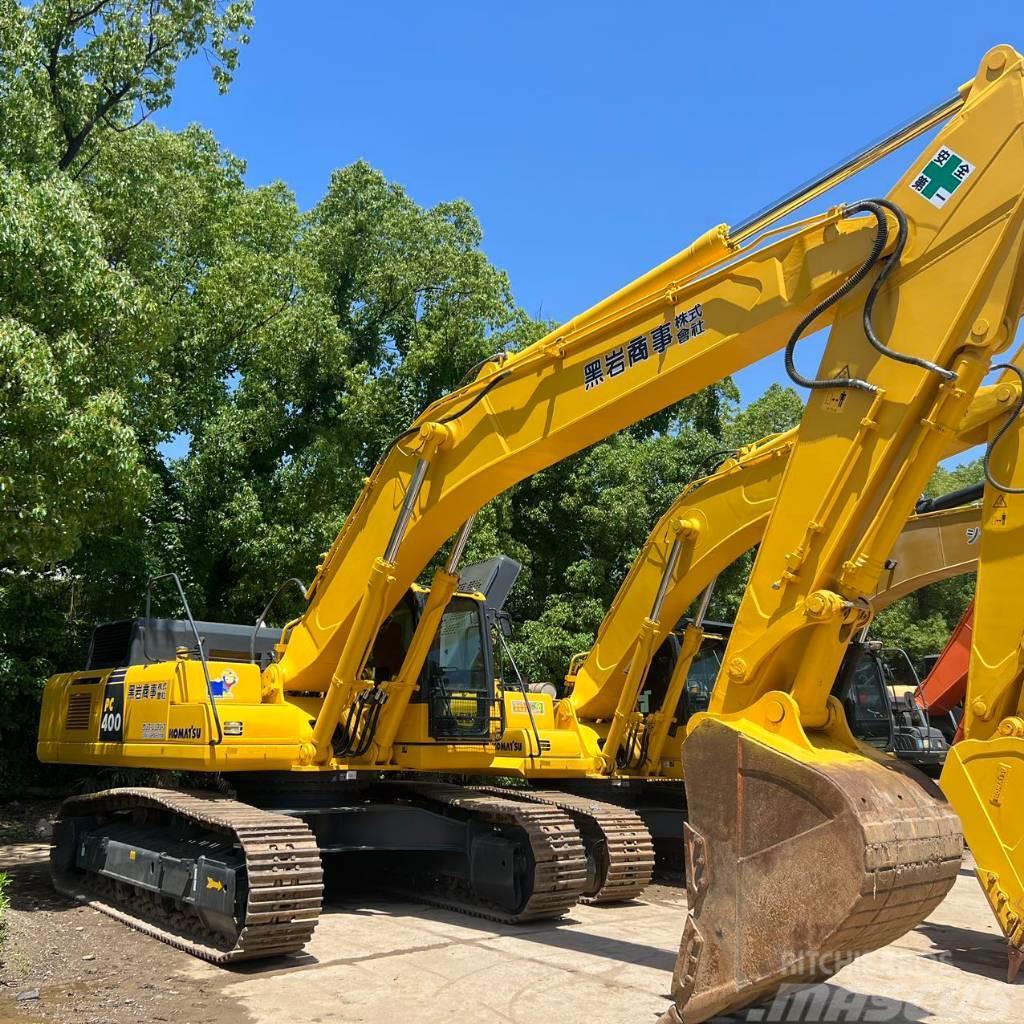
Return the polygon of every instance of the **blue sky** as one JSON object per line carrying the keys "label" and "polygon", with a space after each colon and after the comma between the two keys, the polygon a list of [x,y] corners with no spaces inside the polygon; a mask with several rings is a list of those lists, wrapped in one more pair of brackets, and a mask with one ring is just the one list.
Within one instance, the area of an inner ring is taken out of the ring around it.
{"label": "blue sky", "polygon": [[[488,257],[508,272],[518,302],[533,315],[566,320],[686,245],[707,228],[722,221],[737,223],[792,187],[924,109],[934,106],[973,76],[984,51],[1002,41],[1024,48],[1024,8],[1020,1],[834,4],[725,2],[695,3],[521,2],[514,4],[256,0],[256,28],[229,96],[219,98],[202,60],[183,68],[173,105],[158,116],[159,123],[175,129],[199,121],[247,163],[250,185],[282,179],[308,208],[323,195],[331,170],[364,158],[426,206],[455,196],[469,200],[483,224]],[[884,193],[913,156],[908,150],[875,167],[834,200]],[[746,370],[737,378],[746,401],[783,376],[779,358]],[[813,367],[816,355],[808,349],[800,359]]]}

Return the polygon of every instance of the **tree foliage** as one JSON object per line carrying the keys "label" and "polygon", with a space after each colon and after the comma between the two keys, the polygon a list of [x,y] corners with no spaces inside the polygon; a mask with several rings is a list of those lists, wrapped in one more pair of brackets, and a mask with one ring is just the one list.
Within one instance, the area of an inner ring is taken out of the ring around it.
{"label": "tree foliage", "polygon": [[[462,199],[424,207],[364,162],[334,171],[322,200],[306,212],[281,182],[250,189],[242,162],[199,126],[170,133],[147,120],[170,101],[181,61],[205,53],[218,89],[227,89],[252,25],[251,0],[40,0],[31,6],[0,0],[0,656],[0,698],[10,713],[0,725],[0,791],[18,786],[29,774],[40,685],[51,672],[81,665],[91,624],[139,612],[148,576],[174,569],[182,576],[194,612],[213,620],[252,621],[277,583],[290,575],[308,580],[389,440],[488,354],[528,344],[552,326],[531,320],[515,303],[509,281],[483,253],[481,225]],[[509,606],[518,623],[516,658],[530,678],[559,678],[573,654],[586,648],[652,526],[687,483],[711,471],[731,450],[796,424],[803,402],[792,389],[775,386],[744,409],[732,381],[726,380],[515,486],[480,511],[466,553],[470,560],[505,551],[524,564]],[[965,590],[951,583],[909,610],[896,607],[878,620],[882,633],[923,652],[955,621]],[[734,615],[752,559],[749,553],[720,578],[711,615]],[[161,596],[157,610],[174,614],[175,603]]]}
{"label": "tree foliage", "polygon": [[232,357],[219,311],[206,304],[203,282],[222,266],[227,241],[246,230],[237,215],[253,201],[242,180],[242,165],[199,128],[175,135],[140,123],[169,100],[179,62],[206,49],[220,87],[227,87],[250,21],[249,2],[224,4],[210,0],[43,0],[31,6],[0,0],[0,385],[0,690],[7,708],[18,707],[0,727],[5,755],[18,769],[28,765],[39,684],[51,670],[79,658],[88,620],[134,610],[145,576],[180,553],[180,506],[172,470],[160,455],[160,444],[193,422],[206,394],[224,386],[215,375]]}
{"label": "tree foliage", "polygon": [[184,60],[202,51],[210,63],[212,75],[220,91],[226,91],[237,67],[240,47],[248,41],[247,33],[252,24],[251,0],[58,0],[41,0],[24,10],[13,0],[3,0],[4,38],[10,40],[17,57],[10,76],[18,80],[8,87],[32,111],[33,118],[18,117],[8,142],[37,155],[44,150],[63,172],[81,160],[86,164],[106,133],[128,131],[170,102],[178,68]]}

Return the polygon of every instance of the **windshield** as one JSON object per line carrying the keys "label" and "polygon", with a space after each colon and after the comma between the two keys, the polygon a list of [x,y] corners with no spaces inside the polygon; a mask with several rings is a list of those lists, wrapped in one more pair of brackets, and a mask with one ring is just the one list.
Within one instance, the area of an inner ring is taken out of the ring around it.
{"label": "windshield", "polygon": [[858,660],[844,703],[850,728],[854,735],[872,745],[885,750],[890,746],[892,725],[889,706],[884,693],[879,662],[867,651]]}
{"label": "windshield", "polygon": [[432,643],[428,656],[428,678],[442,682],[449,691],[469,691],[484,692],[489,690],[480,611],[478,603],[472,599],[456,597],[450,603]]}
{"label": "windshield", "polygon": [[412,611],[406,604],[402,604],[391,614],[381,627],[375,640],[367,665],[368,670],[375,682],[379,683],[396,678],[402,666],[414,629],[414,617]]}
{"label": "windshield", "polygon": [[712,693],[721,665],[721,653],[718,641],[703,646],[695,656],[687,677],[686,688],[686,717],[708,710]]}

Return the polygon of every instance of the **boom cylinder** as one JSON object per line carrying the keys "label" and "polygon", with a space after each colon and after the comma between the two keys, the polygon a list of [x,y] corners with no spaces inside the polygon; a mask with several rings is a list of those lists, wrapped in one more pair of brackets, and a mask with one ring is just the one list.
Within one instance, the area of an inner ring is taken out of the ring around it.
{"label": "boom cylinder", "polygon": [[343,710],[355,694],[370,645],[384,615],[390,586],[394,581],[389,571],[394,567],[378,558],[372,569],[364,597],[359,606],[355,622],[346,643],[314,727],[312,739],[316,749],[316,761],[321,764],[329,759],[331,752],[331,741]]}
{"label": "boom cylinder", "polygon": [[702,592],[693,622],[686,627],[683,633],[680,651],[672,672],[662,705],[649,716],[647,726],[650,738],[647,757],[643,768],[645,772],[654,775],[659,774],[659,766],[670,729],[676,720],[676,713],[693,661],[701,646],[704,634],[703,623],[718,580],[715,576]]}
{"label": "boom cylinder", "polygon": [[387,686],[387,702],[378,725],[376,741],[371,748],[369,759],[374,763],[385,764],[390,758],[397,732],[416,687],[433,640],[440,626],[443,615],[457,588],[459,579],[457,569],[469,537],[475,516],[467,520],[459,531],[443,568],[436,571],[426,600],[398,674]]}

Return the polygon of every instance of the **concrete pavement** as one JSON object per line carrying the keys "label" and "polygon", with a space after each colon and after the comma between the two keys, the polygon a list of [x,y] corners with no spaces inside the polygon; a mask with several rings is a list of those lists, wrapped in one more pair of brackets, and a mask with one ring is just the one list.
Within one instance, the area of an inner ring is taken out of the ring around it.
{"label": "concrete pavement", "polygon": [[[658,885],[645,900],[619,907],[579,907],[562,923],[514,927],[495,924],[404,901],[336,901],[327,909],[304,958],[282,965],[241,967],[220,978],[219,991],[234,1001],[252,1024],[363,1022],[367,1024],[482,1022],[537,1024],[653,1024],[667,1006],[671,972],[685,913],[685,890]],[[929,921],[894,945],[857,960],[826,985],[759,1012],[761,1021],[911,1022],[993,1024],[1024,1020],[1024,985],[1005,985],[1005,946],[973,874],[965,869],[949,897]],[[216,969],[191,960],[186,971],[208,985],[216,984]]]}

